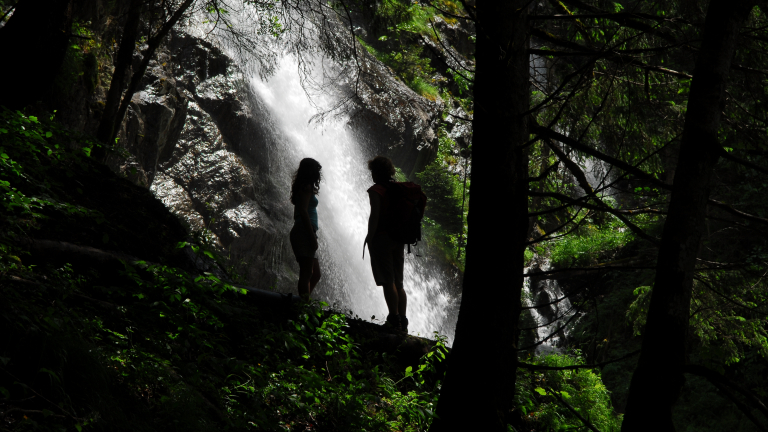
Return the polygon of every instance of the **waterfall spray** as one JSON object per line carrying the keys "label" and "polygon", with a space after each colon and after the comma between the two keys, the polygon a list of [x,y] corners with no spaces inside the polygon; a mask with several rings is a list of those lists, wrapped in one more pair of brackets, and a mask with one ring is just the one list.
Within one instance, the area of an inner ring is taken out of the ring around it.
{"label": "waterfall spray", "polygon": [[[367,230],[369,207],[366,189],[373,184],[365,162],[374,155],[373,150],[357,139],[343,120],[318,125],[308,122],[317,113],[316,104],[330,101],[310,100],[303,89],[295,60],[286,56],[281,62],[276,73],[268,81],[252,75],[249,83],[254,93],[270,113],[269,119],[283,140],[275,145],[285,160],[281,170],[270,170],[271,174],[289,178],[301,158],[312,157],[323,165],[323,182],[320,190],[318,211],[320,228],[318,232],[320,247],[318,253],[323,277],[315,291],[316,297],[332,304],[336,304],[363,318],[384,317],[387,310],[381,288],[376,286],[370,268],[370,256],[362,257],[363,243]],[[435,330],[452,341],[456,317],[449,310],[451,300],[446,292],[447,276],[424,258],[410,254],[405,256],[404,285],[409,297],[408,312],[411,333],[429,337]]]}

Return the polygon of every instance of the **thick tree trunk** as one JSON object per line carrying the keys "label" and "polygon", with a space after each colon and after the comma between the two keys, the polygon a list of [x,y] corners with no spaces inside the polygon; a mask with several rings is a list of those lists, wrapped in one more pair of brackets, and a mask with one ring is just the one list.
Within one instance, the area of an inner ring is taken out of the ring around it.
{"label": "thick tree trunk", "polygon": [[0,93],[0,104],[11,109],[19,109],[38,101],[48,102],[54,85],[54,80],[65,58],[72,25],[72,0],[20,0],[11,17],[4,27],[0,28],[0,47],[2,47],[3,65],[0,69],[0,80],[3,84],[3,89]]}
{"label": "thick tree trunk", "polygon": [[141,7],[144,0],[131,0],[125,25],[122,33],[120,45],[115,64],[115,67],[110,86],[108,91],[104,109],[97,133],[97,140],[104,142],[108,142],[113,133],[115,126],[115,122],[120,104],[122,93],[126,83],[127,76],[138,36],[141,12]]}
{"label": "thick tree trunk", "polygon": [[473,123],[473,164],[470,190],[469,231],[462,299],[452,353],[448,361],[448,372],[437,408],[438,419],[432,425],[431,431],[507,431],[504,418],[512,406],[515,385],[518,339],[518,320],[521,310],[521,292],[523,285],[524,246],[528,229],[527,205],[528,171],[526,154],[521,146],[528,138],[525,118],[521,116],[529,107],[529,69],[527,49],[527,2],[519,0],[478,0],[476,10],[478,27],[476,56],[477,62],[474,91],[476,108]]}
{"label": "thick tree trunk", "polygon": [[727,79],[740,28],[754,4],[747,1],[712,0],[707,13],[702,43],[696,63],[668,215],[664,226],[658,258],[657,270],[643,340],[642,352],[631,382],[626,414],[621,431],[673,431],[672,410],[684,381],[683,373],[687,358],[687,338],[693,276],[704,224],[712,173],[722,150],[717,138]]}

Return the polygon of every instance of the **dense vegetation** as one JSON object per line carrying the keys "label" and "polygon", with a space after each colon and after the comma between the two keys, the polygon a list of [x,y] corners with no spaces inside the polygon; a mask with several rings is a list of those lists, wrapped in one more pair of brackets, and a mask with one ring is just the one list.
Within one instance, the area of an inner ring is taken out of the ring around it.
{"label": "dense vegetation", "polygon": [[[399,354],[378,349],[377,333],[349,332],[354,320],[321,304],[266,308],[258,299],[208,273],[201,273],[183,252],[187,235],[177,220],[145,190],[135,186],[90,159],[93,144],[61,129],[55,121],[4,111],[0,128],[4,210],[1,262],[2,368],[0,404],[4,426],[17,430],[208,430],[212,428],[271,430],[303,430],[307,427],[334,430],[426,430],[439,389],[438,367],[447,352],[440,338],[422,359],[411,365]],[[76,247],[73,243],[101,245],[101,249]]]}
{"label": "dense vegetation", "polygon": [[[440,337],[420,360],[383,349],[377,332],[322,304],[266,306],[246,291],[198,269],[194,261],[208,260],[216,254],[193,242],[181,224],[146,191],[117,176],[89,157],[97,143],[62,129],[55,120],[5,111],[0,124],[4,213],[0,260],[2,280],[2,377],[0,383],[2,418],[10,430],[207,430],[212,427],[263,430],[426,430],[433,416],[447,351]],[[542,376],[527,373],[521,392],[519,411],[527,424],[563,427],[576,424],[577,419],[542,390],[542,383],[579,410],[593,412],[607,425],[616,425],[606,391],[595,372],[583,371],[576,374],[552,372]],[[564,364],[574,361],[563,355],[541,358],[542,364]],[[98,245],[99,249],[79,247],[75,244]]]}

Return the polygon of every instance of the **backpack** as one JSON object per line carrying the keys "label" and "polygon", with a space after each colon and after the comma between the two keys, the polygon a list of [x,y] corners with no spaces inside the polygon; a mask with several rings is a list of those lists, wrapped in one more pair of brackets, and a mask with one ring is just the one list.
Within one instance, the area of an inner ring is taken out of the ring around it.
{"label": "backpack", "polygon": [[421,224],[425,210],[427,197],[422,191],[420,186],[411,182],[390,182],[385,186],[389,197],[389,208],[383,218],[385,222],[385,229],[393,240],[408,245],[408,253],[410,253],[410,246],[415,244],[422,239],[421,234]]}

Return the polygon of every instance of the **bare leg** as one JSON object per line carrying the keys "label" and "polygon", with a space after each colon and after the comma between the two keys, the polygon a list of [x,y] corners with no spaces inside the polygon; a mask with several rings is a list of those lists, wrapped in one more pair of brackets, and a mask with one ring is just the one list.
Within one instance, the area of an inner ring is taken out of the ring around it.
{"label": "bare leg", "polygon": [[298,260],[300,268],[298,284],[298,293],[303,299],[308,300],[311,292],[310,285],[310,281],[312,277],[313,271],[313,259],[306,257],[299,257]]}
{"label": "bare leg", "polygon": [[394,283],[390,283],[382,286],[385,299],[388,309],[390,315],[398,315],[398,305],[399,301],[398,297],[398,293]]}
{"label": "bare leg", "polygon": [[406,316],[407,302],[407,296],[402,284],[396,284],[396,289],[398,301],[397,303],[398,311],[401,316]]}
{"label": "bare leg", "polygon": [[316,258],[313,259],[312,273],[311,277],[309,281],[309,293],[311,293],[317,284],[321,277],[321,273],[319,265],[319,260]]}

